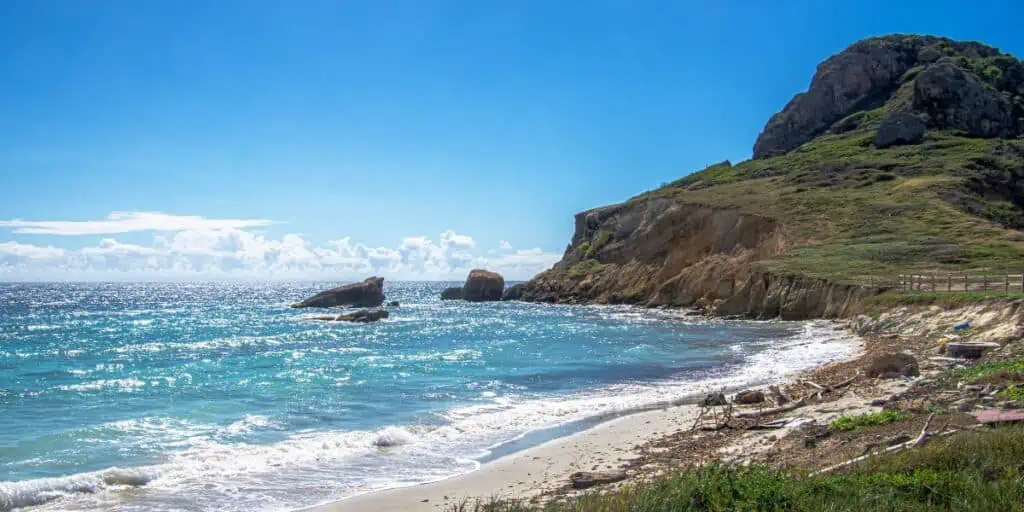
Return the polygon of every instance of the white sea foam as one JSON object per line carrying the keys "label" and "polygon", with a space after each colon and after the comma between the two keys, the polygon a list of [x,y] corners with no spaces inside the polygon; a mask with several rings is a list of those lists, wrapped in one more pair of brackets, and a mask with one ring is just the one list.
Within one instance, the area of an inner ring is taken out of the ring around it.
{"label": "white sea foam", "polygon": [[0,482],[0,512],[41,504],[76,493],[96,493],[103,490],[146,485],[155,476],[145,468],[131,469],[111,468],[103,471],[84,473],[63,477],[38,479],[15,482]]}

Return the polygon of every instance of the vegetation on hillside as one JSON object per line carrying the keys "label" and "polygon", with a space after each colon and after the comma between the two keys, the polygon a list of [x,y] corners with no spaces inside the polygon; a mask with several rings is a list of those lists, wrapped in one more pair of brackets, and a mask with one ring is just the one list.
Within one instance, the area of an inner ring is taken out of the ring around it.
{"label": "vegetation on hillside", "polygon": [[736,209],[781,220],[791,246],[779,256],[761,263],[768,269],[787,274],[821,277],[841,282],[867,283],[876,278],[911,272],[954,272],[968,269],[995,272],[1019,272],[1024,265],[1024,207],[1022,196],[998,196],[998,181],[1024,180],[1024,141],[971,138],[952,132],[930,132],[923,143],[879,149],[871,145],[873,127],[869,124],[847,133],[823,135],[787,154],[730,165],[726,163],[715,165],[639,197],[669,196],[693,203]]}

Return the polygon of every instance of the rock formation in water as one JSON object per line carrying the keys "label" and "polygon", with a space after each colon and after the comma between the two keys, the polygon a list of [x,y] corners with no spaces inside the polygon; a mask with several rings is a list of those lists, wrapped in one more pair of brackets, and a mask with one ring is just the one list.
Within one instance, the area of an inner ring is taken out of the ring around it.
{"label": "rock formation in water", "polygon": [[521,300],[522,294],[526,287],[526,283],[519,283],[507,288],[502,295],[501,300],[506,301]]}
{"label": "rock formation in water", "polygon": [[332,315],[313,317],[317,320],[332,321],[342,321],[358,323],[372,323],[389,317],[389,312],[382,309],[364,309],[350,313],[338,315]]}
{"label": "rock formation in water", "polygon": [[340,307],[376,307],[382,305],[385,299],[383,291],[383,277],[371,277],[363,281],[345,285],[321,292],[290,307],[301,308],[315,307],[319,308]]}
{"label": "rock formation in water", "polygon": [[442,291],[440,299],[444,300],[461,300],[463,297],[462,290],[462,286],[456,287],[449,287]]}
{"label": "rock formation in water", "polygon": [[474,269],[469,274],[463,286],[446,288],[441,295],[441,300],[464,300],[473,302],[496,301],[502,300],[502,296],[504,289],[504,280],[502,276],[496,273],[481,269]]}
{"label": "rock formation in water", "polygon": [[502,276],[496,273],[481,269],[474,269],[469,274],[462,288],[462,299],[473,302],[496,301],[501,300],[504,289],[504,280]]}

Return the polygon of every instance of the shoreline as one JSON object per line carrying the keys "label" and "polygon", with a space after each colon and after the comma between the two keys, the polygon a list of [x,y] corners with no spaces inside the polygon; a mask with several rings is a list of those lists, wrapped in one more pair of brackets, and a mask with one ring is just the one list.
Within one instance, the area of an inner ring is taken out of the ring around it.
{"label": "shoreline", "polygon": [[[644,456],[640,448],[663,438],[688,431],[697,419],[699,408],[695,403],[683,403],[627,413],[565,436],[561,436],[480,464],[477,469],[436,481],[373,491],[301,509],[295,512],[340,512],[370,510],[377,512],[442,512],[462,502],[496,497],[532,500],[566,487],[572,474],[579,471],[614,471]],[[783,386],[796,383],[801,376],[835,364],[855,360],[864,354],[864,340],[846,325],[836,324],[837,330],[848,333],[852,352],[847,356],[789,373],[761,383],[744,386],[739,389],[763,389],[770,385]]]}

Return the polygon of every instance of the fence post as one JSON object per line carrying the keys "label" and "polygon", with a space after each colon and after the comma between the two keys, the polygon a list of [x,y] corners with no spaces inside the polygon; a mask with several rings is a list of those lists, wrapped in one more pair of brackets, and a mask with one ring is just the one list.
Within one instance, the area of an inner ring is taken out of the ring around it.
{"label": "fence post", "polygon": [[983,274],[983,291],[987,291],[987,275],[985,274]]}
{"label": "fence post", "polygon": [[952,283],[952,279],[951,274],[947,274],[947,292],[951,292]]}
{"label": "fence post", "polygon": [[1004,278],[1004,291],[1005,293],[1009,293],[1009,275],[1005,275]]}
{"label": "fence post", "polygon": [[965,292],[969,291],[969,278],[967,274],[965,274],[964,277],[964,290]]}
{"label": "fence post", "polygon": [[1021,290],[1023,294],[1024,292],[1024,271],[1022,271],[1021,280]]}

